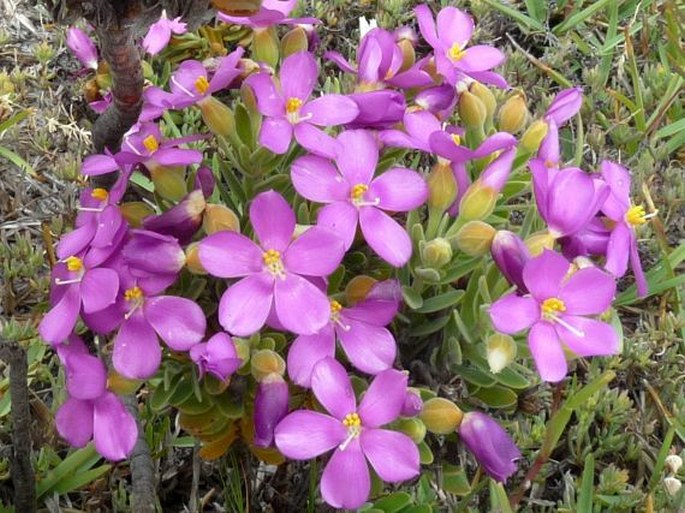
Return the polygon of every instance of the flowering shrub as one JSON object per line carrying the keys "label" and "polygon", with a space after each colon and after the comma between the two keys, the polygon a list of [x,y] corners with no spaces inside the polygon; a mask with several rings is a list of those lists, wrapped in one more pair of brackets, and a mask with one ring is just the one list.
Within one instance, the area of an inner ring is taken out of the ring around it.
{"label": "flowering shrub", "polygon": [[[640,295],[648,292],[638,255],[636,230],[654,214],[630,202],[630,173],[617,162],[603,161],[597,173],[566,165],[559,134],[584,103],[580,87],[560,91],[540,119],[531,122],[521,95],[513,94],[498,108],[510,85],[496,70],[506,57],[495,47],[469,44],[475,26],[470,14],[449,6],[434,14],[425,4],[415,9],[421,39],[407,26],[392,32],[375,27],[362,36],[355,63],[336,52],[325,52],[323,65],[316,56],[315,20],[289,18],[296,2],[265,2],[261,11],[244,18],[220,14],[219,19],[252,30],[249,48],[211,48],[220,55],[202,61],[188,58],[152,78],[140,122],[127,133],[119,152],[90,156],[82,163],[84,176],[119,173],[113,188],[85,188],[74,230],[60,240],[52,276],[51,306],[40,326],[41,336],[56,349],[66,370],[69,398],[57,412],[57,429],[72,445],[83,446],[93,439],[100,454],[113,461],[127,458],[136,442],[137,424],[116,393],[146,386],[152,410],[177,409],[180,427],[201,441],[203,458],[218,458],[240,441],[263,461],[308,460],[331,453],[320,478],[321,496],[330,506],[353,509],[370,500],[375,476],[385,483],[407,482],[421,475],[421,464],[430,464],[439,438],[457,433],[485,472],[500,483],[516,473],[521,454],[504,428],[479,409],[509,407],[537,378],[523,363],[529,353],[542,381],[561,382],[576,358],[616,354],[622,345],[612,307],[617,281],[631,264]],[[180,19],[169,20],[165,12],[142,41],[155,66],[194,38]],[[462,378],[465,384],[458,406],[404,370],[415,358]],[[97,50],[86,34],[72,28],[68,46],[88,69],[97,69]],[[319,76],[326,59],[341,68],[343,76],[320,87]],[[278,24],[293,26],[278,43]],[[201,59],[208,56],[201,46],[189,45]],[[79,336],[95,334],[90,350]],[[128,189],[139,194],[134,201],[123,200]]]}

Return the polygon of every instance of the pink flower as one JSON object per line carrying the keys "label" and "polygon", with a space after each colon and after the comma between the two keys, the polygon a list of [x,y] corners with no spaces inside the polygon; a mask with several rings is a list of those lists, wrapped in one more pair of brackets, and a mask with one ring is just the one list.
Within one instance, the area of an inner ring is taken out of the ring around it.
{"label": "pink flower", "polygon": [[87,35],[80,29],[76,27],[70,27],[67,31],[66,44],[69,49],[82,64],[85,67],[90,69],[97,70],[98,66],[98,52],[95,45],[88,35]]}
{"label": "pink flower", "polygon": [[290,18],[289,15],[293,11],[297,4],[297,0],[263,0],[259,11],[253,15],[245,17],[228,15],[222,12],[218,12],[218,19],[224,22],[239,25],[248,26],[254,29],[264,29],[274,25],[285,24],[289,25],[304,24],[317,24],[321,22],[315,18]]}
{"label": "pink flower", "polygon": [[151,55],[156,55],[162,51],[168,44],[173,33],[178,35],[186,33],[186,23],[181,22],[181,16],[171,20],[167,18],[166,10],[163,10],[160,19],[150,26],[149,30],[142,42],[143,48]]}
{"label": "pink flower", "polygon": [[193,346],[190,350],[190,357],[197,366],[199,370],[200,378],[206,373],[212,374],[221,381],[226,381],[230,375],[234,373],[242,364],[242,360],[238,357],[235,346],[231,337],[225,333],[218,333],[213,336],[205,343],[200,343]]}
{"label": "pink flower", "polygon": [[240,336],[248,336],[259,330],[265,323],[272,308],[281,326],[297,334],[314,334],[329,321],[330,309],[327,296],[306,277],[326,277],[338,267],[344,254],[343,242],[329,229],[319,226],[312,227],[294,240],[295,214],[284,198],[275,191],[267,191],[256,196],[250,206],[250,219],[259,244],[238,233],[226,231],[215,233],[200,242],[199,257],[204,268],[212,275],[224,278],[242,278],[224,293],[219,306],[219,321],[228,332]]}
{"label": "pink flower", "polygon": [[321,157],[310,155],[298,158],[293,164],[291,174],[294,185],[299,194],[312,201],[328,204],[319,213],[318,223],[335,231],[344,240],[346,249],[351,247],[358,223],[369,246],[379,255],[393,266],[400,267],[408,261],[412,252],[411,241],[406,230],[384,212],[407,212],[420,206],[427,200],[428,190],[422,176],[412,170],[403,168],[393,168],[374,178],[379,156],[378,146],[370,132],[363,130],[349,130],[339,135],[337,140],[342,148],[336,159],[337,168],[329,161]]}
{"label": "pink flower", "polygon": [[476,458],[479,464],[485,469],[486,473],[498,481],[505,482],[517,469],[516,460],[521,459],[521,453],[505,430],[494,420],[486,414],[479,412],[468,412],[464,416],[458,431],[461,438],[470,451]]}
{"label": "pink flower", "polygon": [[341,364],[328,356],[315,365],[312,376],[312,388],[315,396],[329,414],[306,410],[295,411],[284,418],[275,429],[275,442],[278,449],[288,458],[296,460],[308,460],[330,451],[334,451],[323,472],[321,479],[321,492],[324,500],[334,508],[357,509],[369,498],[370,484],[369,462],[382,481],[395,483],[414,478],[419,474],[419,452],[413,441],[405,434],[381,428],[399,417],[404,403],[407,389],[407,375],[392,368],[382,372],[375,377],[358,406],[350,380]]}

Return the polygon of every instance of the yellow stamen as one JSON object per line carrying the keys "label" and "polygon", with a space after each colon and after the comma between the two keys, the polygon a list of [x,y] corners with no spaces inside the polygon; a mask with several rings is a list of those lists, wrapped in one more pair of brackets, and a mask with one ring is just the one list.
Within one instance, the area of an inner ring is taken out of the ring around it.
{"label": "yellow stamen", "polygon": [[133,287],[128,289],[124,292],[124,296],[125,300],[130,302],[142,300],[143,296],[143,291],[137,286]]}
{"label": "yellow stamen", "polygon": [[454,43],[448,51],[448,56],[453,62],[457,62],[463,58],[465,54],[465,52],[462,48],[458,43]]}
{"label": "yellow stamen", "polygon": [[273,249],[269,249],[262,254],[263,261],[266,266],[268,271],[274,276],[283,277],[285,276],[284,267],[282,262],[281,255],[280,251]]}
{"label": "yellow stamen", "polygon": [[356,412],[354,413],[347,414],[344,418],[342,422],[345,427],[350,428],[357,428],[361,427],[361,420],[358,414]]}
{"label": "yellow stamen", "polygon": [[359,201],[363,199],[363,195],[368,191],[368,185],[359,183],[353,186],[350,193],[350,196],[353,201]]}
{"label": "yellow stamen", "polygon": [[558,311],[559,312],[566,312],[566,306],[564,302],[560,299],[555,297],[551,297],[543,301],[541,306],[542,316],[548,319],[555,318]]}
{"label": "yellow stamen", "polygon": [[626,222],[634,226],[639,225],[645,224],[647,221],[645,208],[641,206],[633,206],[626,212],[625,217]]}
{"label": "yellow stamen", "polygon": [[194,84],[196,89],[199,93],[203,95],[206,94],[209,88],[209,82],[205,76],[199,76],[196,80]]}
{"label": "yellow stamen", "polygon": [[103,201],[107,200],[108,196],[108,192],[106,189],[100,188],[96,188],[91,191],[91,197],[96,200]]}
{"label": "yellow stamen", "polygon": [[335,300],[331,300],[330,303],[330,307],[332,315],[336,315],[337,314],[342,310],[342,306],[339,302]]}
{"label": "yellow stamen", "polygon": [[459,146],[461,143],[461,137],[457,134],[451,134],[451,138],[455,145]]}
{"label": "yellow stamen", "polygon": [[75,256],[69,256],[65,261],[68,271],[73,272],[80,272],[83,268],[83,261],[79,258]]}
{"label": "yellow stamen", "polygon": [[286,112],[289,114],[293,114],[299,111],[303,104],[302,100],[298,98],[294,97],[292,97],[287,100],[286,105]]}
{"label": "yellow stamen", "polygon": [[156,152],[159,148],[159,144],[157,140],[154,136],[155,135],[149,135],[143,140],[143,144],[146,149],[151,153]]}

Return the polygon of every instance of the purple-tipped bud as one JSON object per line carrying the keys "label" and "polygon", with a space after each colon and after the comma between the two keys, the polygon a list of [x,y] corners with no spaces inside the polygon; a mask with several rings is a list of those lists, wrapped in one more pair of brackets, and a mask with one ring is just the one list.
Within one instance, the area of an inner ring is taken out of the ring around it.
{"label": "purple-tipped bud", "polygon": [[388,128],[402,120],[405,112],[406,106],[404,95],[398,91],[384,90],[373,91],[353,94],[348,96],[357,103],[359,110],[359,114],[349,125],[350,128],[378,128],[376,129]]}
{"label": "purple-tipped bud", "polygon": [[418,415],[423,409],[423,402],[419,394],[418,390],[412,388],[408,388],[406,393],[404,402],[402,407],[401,414],[404,417],[414,417]]}
{"label": "purple-tipped bud", "polygon": [[419,39],[417,34],[412,27],[408,26],[402,26],[395,30],[393,34],[396,42],[404,41],[408,41],[414,45],[418,43]]}
{"label": "purple-tipped bud", "polygon": [[240,367],[242,360],[238,357],[235,346],[231,337],[225,333],[217,333],[205,343],[197,344],[190,349],[190,357],[197,365],[201,378],[206,373],[212,374],[219,380],[224,381]]}
{"label": "purple-tipped bud", "polygon": [[524,241],[514,233],[506,230],[500,230],[495,235],[490,249],[493,258],[500,271],[511,284],[516,285],[519,291],[524,294],[528,292],[523,279],[523,269],[527,261],[531,259],[531,255]]}
{"label": "purple-tipped bud", "polygon": [[553,120],[557,126],[561,126],[577,113],[581,107],[583,99],[583,92],[581,87],[576,87],[563,90],[557,94],[545,114],[546,120]]}
{"label": "purple-tipped bud", "polygon": [[488,475],[500,482],[505,482],[517,469],[516,460],[521,458],[521,453],[507,433],[495,420],[480,412],[468,412],[464,417],[458,431],[460,436],[469,450],[484,469]]}
{"label": "purple-tipped bud", "polygon": [[254,445],[261,447],[268,447],[272,445],[274,436],[274,430],[277,424],[284,418],[288,411],[288,402],[289,398],[288,385],[279,373],[271,373],[260,381],[258,385],[257,391],[254,403],[254,424],[255,428]]}
{"label": "purple-tipped bud", "polygon": [[204,196],[202,190],[195,190],[187,195],[176,205],[162,214],[146,218],[143,222],[144,228],[165,235],[170,235],[178,239],[181,244],[187,244],[202,224],[202,215],[206,205]]}
{"label": "purple-tipped bud", "polygon": [[431,112],[436,113],[447,111],[451,111],[456,103],[457,99],[455,88],[449,85],[439,85],[441,86],[430,87],[418,93],[415,98],[415,103],[422,108]]}
{"label": "purple-tipped bud", "polygon": [[215,177],[212,172],[209,168],[203,166],[197,170],[194,182],[194,190],[201,190],[203,195],[205,199],[208,199],[213,193],[216,183]]}
{"label": "purple-tipped bud", "polygon": [[133,275],[138,271],[153,274],[177,274],[185,264],[185,254],[177,240],[173,237],[146,230],[131,230],[131,237],[122,250],[122,254],[125,261],[131,268]]}
{"label": "purple-tipped bud", "polygon": [[67,31],[66,44],[75,57],[82,63],[84,67],[95,70],[98,68],[98,52],[94,43],[82,30],[76,27],[70,27]]}

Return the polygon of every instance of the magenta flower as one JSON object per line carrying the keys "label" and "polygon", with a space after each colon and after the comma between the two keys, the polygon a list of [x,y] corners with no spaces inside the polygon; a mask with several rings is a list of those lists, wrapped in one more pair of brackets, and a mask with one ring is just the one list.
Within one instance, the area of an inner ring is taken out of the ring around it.
{"label": "magenta flower", "polygon": [[179,35],[187,32],[186,23],[180,21],[181,16],[170,20],[167,16],[166,10],[163,10],[160,19],[151,25],[148,32],[142,42],[143,48],[151,55],[156,55],[162,51],[168,44],[173,34]]}
{"label": "magenta flower", "polygon": [[129,231],[129,237],[122,249],[122,256],[129,269],[134,276],[146,276],[152,274],[171,274],[175,275],[180,272],[186,262],[185,254],[176,238],[147,230],[134,229]]}
{"label": "magenta flower", "polygon": [[296,338],[289,350],[287,364],[288,373],[292,381],[303,387],[310,387],[312,371],[316,363],[326,357],[335,357],[335,342],[337,337],[345,354],[354,367],[369,374],[376,374],[393,366],[397,350],[395,339],[386,326],[391,322],[397,313],[400,299],[399,285],[395,280],[377,283],[364,300],[349,308],[344,308],[335,300],[330,300],[330,320],[318,333],[311,335],[301,335]]}
{"label": "magenta flower", "polygon": [[469,450],[489,476],[500,482],[505,482],[517,469],[516,460],[521,459],[521,453],[505,430],[494,420],[487,415],[479,412],[469,412],[465,414],[459,429],[459,435]]}
{"label": "magenta flower", "polygon": [[114,303],[119,289],[119,278],[117,273],[112,269],[88,266],[82,257],[73,255],[56,264],[52,272],[52,282],[53,288],[51,296],[52,309],[44,316],[39,326],[39,331],[43,339],[51,344],[58,344],[64,342],[73,330],[80,312],[91,313],[103,310]]}
{"label": "magenta flower", "polygon": [[100,96],[100,99],[89,102],[89,106],[95,113],[101,114],[105,112],[113,102],[113,96],[111,92],[107,92],[106,94]]}
{"label": "magenta flower", "polygon": [[232,16],[222,12],[218,12],[218,19],[223,22],[238,25],[248,26],[254,29],[264,29],[274,25],[287,24],[287,25],[306,24],[317,24],[321,22],[315,18],[290,18],[289,16],[297,4],[297,0],[263,0],[259,11],[253,15],[245,17],[237,16]]}
{"label": "magenta flower", "polygon": [[517,234],[505,230],[501,230],[496,233],[491,246],[491,254],[495,263],[500,271],[509,283],[516,286],[519,293],[524,294],[528,293],[523,277],[523,270],[526,264],[531,258],[530,252],[522,239]]}
{"label": "magenta flower", "polygon": [[334,139],[317,127],[338,125],[350,122],[360,113],[355,102],[349,98],[338,94],[329,94],[310,100],[318,77],[318,66],[312,54],[303,50],[289,56],[283,61],[280,71],[280,88],[276,86],[273,77],[266,73],[260,73],[250,76],[247,81],[254,91],[260,113],[265,116],[259,134],[259,143],[278,155],[286,153],[294,136],[298,143],[309,151],[331,157],[336,154],[337,145]]}
{"label": "magenta flower", "polygon": [[72,53],[81,63],[85,68],[97,70],[98,66],[98,52],[95,45],[88,35],[87,35],[80,29],[76,27],[71,27],[67,30],[66,45]]}
{"label": "magenta flower", "polygon": [[627,169],[611,161],[606,160],[601,162],[601,171],[604,179],[609,186],[611,193],[601,207],[602,212],[614,223],[609,239],[606,253],[607,259],[604,268],[618,278],[624,275],[629,261],[635,277],[639,297],[648,294],[648,284],[643,271],[638,251],[636,229],[656,214],[646,214],[644,207],[633,205],[630,199],[631,177]]}
{"label": "magenta flower", "polygon": [[150,170],[160,166],[168,167],[183,166],[200,163],[202,159],[202,152],[196,150],[179,148],[175,147],[181,143],[195,141],[197,137],[163,141],[161,132],[157,124],[150,122],[145,123],[137,123],[125,134],[122,146],[122,151],[115,156],[117,162],[131,165],[142,164]]}
{"label": "magenta flower", "polygon": [[423,37],[434,49],[437,70],[452,86],[467,77],[483,82],[506,87],[506,82],[498,75],[489,71],[504,62],[505,56],[501,51],[493,47],[482,45],[467,47],[474,29],[473,18],[455,7],[449,6],[441,9],[435,21],[428,5],[423,4],[416,7],[414,11],[417,17],[420,31]]}
{"label": "magenta flower", "polygon": [[416,95],[414,99],[414,103],[421,108],[429,111],[435,114],[441,119],[446,119],[452,114],[458,98],[455,87],[448,84],[441,84],[441,85],[425,88]]}
{"label": "magenta flower", "polygon": [[126,459],[132,451],[137,439],[138,432],[136,422],[118,397],[106,389],[107,373],[103,362],[95,356],[90,355],[83,341],[76,335],[72,335],[68,342],[57,347],[59,357],[66,369],[66,384],[69,397],[65,403],[61,405],[56,414],[55,421],[58,433],[74,447],[83,447],[93,438],[97,452],[108,460],[115,461]]}
{"label": "magenta flower", "polygon": [[557,382],[566,377],[567,363],[563,348],[566,347],[579,356],[615,355],[619,348],[619,340],[613,326],[586,316],[602,314],[610,307],[615,294],[616,286],[614,279],[608,274],[595,267],[582,269],[569,276],[570,264],[563,256],[546,249],[541,255],[528,261],[523,270],[523,280],[530,294],[522,297],[513,293],[499,299],[490,308],[489,313],[494,326],[498,331],[511,334],[530,328],[528,339],[529,348],[541,377],[544,381]]}
{"label": "magenta flower", "polygon": [[579,111],[583,100],[582,88],[577,87],[564,90],[557,94],[545,114],[544,117],[548,127],[548,131],[538,150],[537,158],[543,162],[546,167],[551,168],[559,169],[561,164],[561,159],[558,129]]}
{"label": "magenta flower", "polygon": [[346,250],[352,245],[358,223],[369,246],[386,261],[397,267],[404,265],[410,258],[412,251],[411,241],[406,231],[384,211],[406,212],[417,208],[427,200],[428,190],[423,178],[417,172],[403,168],[393,168],[374,179],[375,171],[379,156],[378,146],[370,132],[362,130],[349,130],[340,134],[337,140],[342,148],[336,160],[337,169],[326,159],[310,155],[298,158],[293,164],[291,172],[293,183],[297,192],[309,200],[328,204],[319,212],[318,225],[330,227],[344,240]]}
{"label": "magenta flower", "polygon": [[263,447],[268,447],[273,444],[274,436],[274,431],[279,422],[287,415],[288,411],[289,394],[288,385],[280,375],[276,373],[271,373],[258,383],[254,404],[254,424],[255,432],[253,441],[256,446]]}
{"label": "magenta flower", "polygon": [[201,189],[196,189],[185,196],[180,202],[161,214],[148,216],[143,221],[144,228],[158,233],[175,237],[181,244],[185,244],[189,243],[202,224],[203,216],[206,206],[205,195]]}
{"label": "magenta flower", "polygon": [[218,333],[213,336],[205,343],[200,343],[193,346],[190,350],[190,356],[192,360],[197,366],[201,378],[206,373],[211,374],[221,381],[226,381],[242,364],[242,360],[238,357],[234,343],[231,337],[225,333]]}
{"label": "magenta flower", "polygon": [[393,90],[385,89],[352,94],[348,95],[349,99],[353,100],[359,109],[359,114],[346,126],[350,128],[386,129],[401,121],[406,109],[405,95],[401,92]]}
{"label": "magenta flower", "polygon": [[327,357],[315,365],[312,377],[313,393],[329,414],[306,410],[295,411],[284,418],[275,429],[275,442],[278,449],[288,458],[296,460],[308,460],[334,449],[321,478],[321,492],[324,500],[334,508],[357,509],[368,499],[370,491],[370,476],[367,460],[382,481],[394,483],[414,478],[419,474],[419,452],[413,441],[405,434],[381,428],[399,417],[407,389],[407,375],[394,369],[386,370],[376,376],[363,397],[358,407],[350,380],[342,366],[332,358]]}
{"label": "magenta flower", "polygon": [[250,206],[250,219],[259,244],[238,233],[226,231],[218,232],[201,241],[199,247],[200,261],[207,272],[217,277],[242,279],[227,289],[219,305],[219,321],[228,332],[240,336],[248,336],[259,330],[265,323],[273,306],[279,323],[287,330],[300,334],[314,334],[329,321],[330,309],[326,295],[305,277],[326,277],[339,266],[344,254],[343,242],[332,231],[320,226],[312,227],[294,240],[295,214],[284,198],[275,191],[267,191],[256,196]]}

